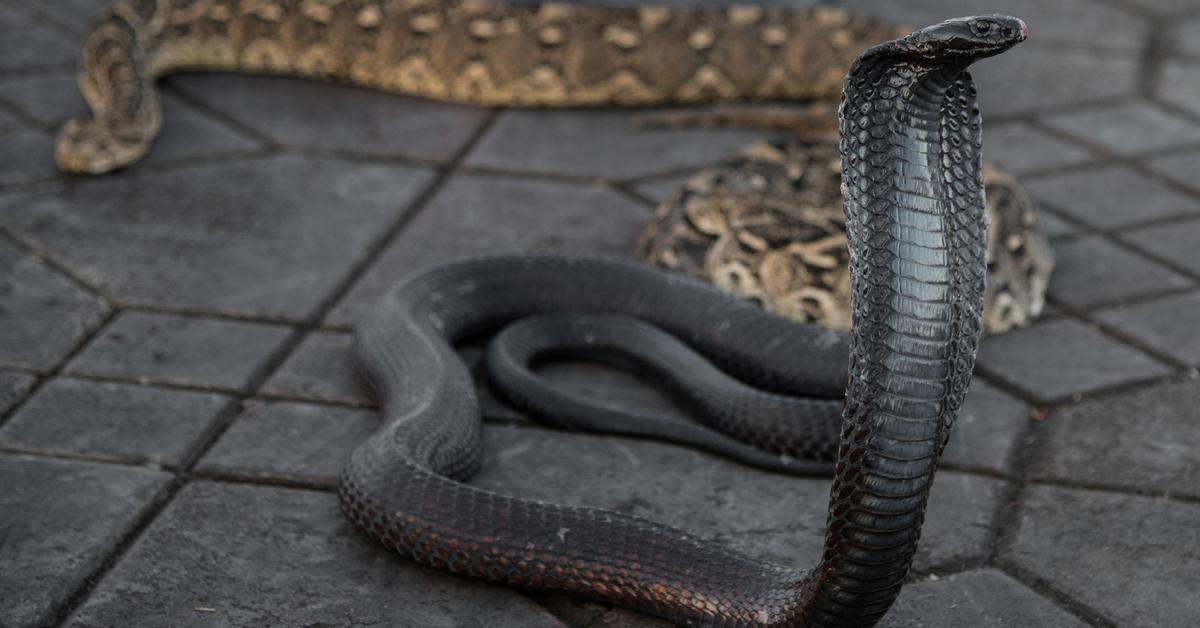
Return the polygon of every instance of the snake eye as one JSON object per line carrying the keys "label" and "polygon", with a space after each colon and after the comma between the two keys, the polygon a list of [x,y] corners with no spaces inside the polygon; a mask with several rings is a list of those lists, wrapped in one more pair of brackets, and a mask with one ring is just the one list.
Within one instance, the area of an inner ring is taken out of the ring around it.
{"label": "snake eye", "polygon": [[982,36],[987,34],[991,31],[992,25],[989,21],[976,21],[971,24],[972,31],[977,35]]}

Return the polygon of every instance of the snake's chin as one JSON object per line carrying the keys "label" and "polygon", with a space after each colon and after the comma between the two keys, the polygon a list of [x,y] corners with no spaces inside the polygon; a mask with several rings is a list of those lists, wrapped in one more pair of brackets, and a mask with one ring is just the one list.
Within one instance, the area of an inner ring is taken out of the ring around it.
{"label": "snake's chin", "polygon": [[146,154],[150,147],[150,139],[131,139],[120,137],[106,128],[91,117],[81,117],[69,120],[65,123],[57,139],[55,154],[56,163],[63,172],[74,174],[103,174],[126,166],[138,160]]}

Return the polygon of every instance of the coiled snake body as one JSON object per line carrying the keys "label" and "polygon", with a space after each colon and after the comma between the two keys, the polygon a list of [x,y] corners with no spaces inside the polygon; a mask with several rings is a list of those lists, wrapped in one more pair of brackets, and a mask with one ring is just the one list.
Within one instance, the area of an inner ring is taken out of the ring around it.
{"label": "coiled snake body", "polygon": [[[602,600],[694,626],[872,626],[898,596],[916,546],[937,461],[970,381],[980,329],[984,277],[985,223],[980,162],[980,123],[973,84],[964,68],[979,58],[1000,53],[1025,38],[1025,25],[1012,17],[988,16],[952,20],[872,48],[860,56],[845,79],[841,112],[842,170],[851,256],[853,321],[851,334],[797,325],[692,280],[613,260],[545,256],[476,259],[439,267],[405,280],[359,330],[355,355],[385,408],[382,428],[353,451],[340,481],[341,503],[350,518],[375,540],[409,558],[467,576]],[[623,514],[522,500],[461,484],[478,465],[481,423],[470,375],[451,348],[453,340],[527,315],[598,311],[634,317],[670,332],[737,378],[768,390],[829,400],[846,393],[836,456],[825,546],[820,562],[812,571],[763,564],[680,531]]]}

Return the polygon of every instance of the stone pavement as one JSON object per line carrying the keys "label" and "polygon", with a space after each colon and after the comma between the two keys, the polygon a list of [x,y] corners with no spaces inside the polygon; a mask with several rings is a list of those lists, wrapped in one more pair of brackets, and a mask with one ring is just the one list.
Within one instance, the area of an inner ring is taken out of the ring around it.
{"label": "stone pavement", "polygon": [[[451,577],[401,560],[364,540],[340,515],[330,489],[343,454],[373,428],[377,418],[346,364],[351,326],[387,285],[413,267],[477,251],[546,248],[631,255],[639,227],[688,170],[729,155],[762,133],[744,130],[633,132],[627,112],[491,111],[280,78],[192,75],[166,80],[166,128],[149,159],[125,172],[93,179],[60,177],[51,165],[52,133],[64,118],[83,109],[71,76],[81,32],[104,0],[0,0],[0,626],[30,626],[658,626],[640,615],[555,596],[532,595]],[[934,491],[926,533],[911,580],[885,626],[1200,626],[1200,333],[1200,4],[1193,0],[852,0],[844,5],[917,24],[971,12],[1010,12],[1030,22],[1032,41],[977,68],[986,121],[986,155],[1017,173],[1044,207],[1060,263],[1050,291],[1051,314],[1031,328],[984,341],[977,378]],[[651,442],[552,432],[492,403],[481,486],[532,497],[620,509],[686,528],[765,559],[811,565],[821,542],[828,481],[764,474],[686,449]],[[674,411],[668,402],[629,377],[579,363],[550,369],[565,384],[622,403]]]}

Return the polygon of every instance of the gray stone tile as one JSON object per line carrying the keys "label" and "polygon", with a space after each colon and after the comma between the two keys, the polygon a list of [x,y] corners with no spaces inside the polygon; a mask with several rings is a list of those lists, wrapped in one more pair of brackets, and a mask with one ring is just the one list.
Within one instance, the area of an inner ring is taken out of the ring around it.
{"label": "gray stone tile", "polygon": [[944,462],[976,469],[983,469],[1000,473],[1009,473],[1012,452],[1025,428],[1031,421],[1031,409],[1018,400],[976,378],[972,383],[943,457]]}
{"label": "gray stone tile", "polygon": [[315,332],[308,335],[264,385],[261,394],[291,398],[363,405],[371,405],[373,398],[354,370],[351,354],[353,336],[347,333]]}
{"label": "gray stone tile", "polygon": [[76,51],[63,37],[42,25],[35,22],[25,10],[0,5],[0,71],[29,69],[73,65],[76,61]]}
{"label": "gray stone tile", "polygon": [[1200,64],[1193,62],[1176,59],[1168,59],[1163,65],[1157,88],[1159,95],[1170,103],[1189,110],[1200,115]]}
{"label": "gray stone tile", "polygon": [[[1111,5],[1079,0],[1056,0],[1052,3],[1038,0],[917,0],[900,3],[883,0],[840,0],[834,4],[857,13],[879,16],[900,23],[920,27],[958,16],[999,13],[1019,17],[1029,25],[1031,43],[1079,44],[1126,49],[1138,49],[1149,30],[1145,20],[1130,12],[1118,9]],[[1096,32],[1104,32],[1104,38],[1096,37]]]}
{"label": "gray stone tile", "polygon": [[1170,45],[1175,52],[1196,56],[1200,56],[1200,15],[1193,14],[1190,18],[1179,21],[1172,27]]}
{"label": "gray stone tile", "polygon": [[[1200,151],[1191,151],[1149,160],[1145,163],[1157,172],[1167,177],[1178,184],[1188,187],[1200,194]],[[1200,199],[1193,203],[1200,207]]]}
{"label": "gray stone tile", "polygon": [[[979,89],[981,107],[985,120],[992,115],[1025,113],[1053,107],[1057,108],[1093,101],[1132,95],[1136,92],[1139,58],[1135,51],[1112,51],[1037,45],[1037,24],[1032,24],[1034,40],[996,57],[980,61],[971,70]],[[961,11],[952,11],[951,15],[958,15]]]}
{"label": "gray stone tile", "polygon": [[309,482],[333,486],[350,451],[369,436],[380,425],[376,412],[294,402],[247,401],[242,413],[198,465],[198,470],[245,477]]}
{"label": "gray stone tile", "polygon": [[[261,148],[261,143],[243,135],[221,122],[189,105],[171,94],[165,93],[162,100],[164,120],[163,132],[155,141],[149,154],[139,163],[146,164],[164,163],[190,158],[209,157],[226,154],[250,151]],[[22,109],[22,111],[56,133],[66,119],[89,111],[80,94],[74,72],[51,76],[13,80],[0,85],[6,99]]]}
{"label": "gray stone tile", "polygon": [[332,313],[328,322],[337,325],[352,325],[377,298],[396,281],[415,270],[470,254],[550,249],[570,252],[633,255],[641,228],[650,218],[649,210],[605,187],[469,175],[461,175],[453,178],[430,202],[360,280],[348,296]]}
{"label": "gray stone tile", "polygon": [[1160,15],[1168,15],[1188,10],[1194,10],[1196,7],[1194,0],[1128,0],[1133,4]]}
{"label": "gray stone tile", "polygon": [[54,149],[52,136],[40,131],[21,128],[14,128],[0,133],[0,187],[52,180],[57,178],[59,174],[54,164]]}
{"label": "gray stone tile", "polygon": [[[612,509],[655,520],[719,542],[754,557],[782,564],[802,566],[815,564],[823,543],[830,480],[768,474],[686,448],[648,441],[543,430],[509,425],[486,428],[483,469],[470,483],[507,494],[555,502]],[[936,481],[916,566],[921,569],[984,556],[987,550],[988,528],[1004,482],[967,474],[942,472]]]}
{"label": "gray stone tile", "polygon": [[1200,247],[1196,247],[1200,239],[1200,221],[1188,221],[1132,231],[1124,235],[1124,238],[1173,263],[1194,273],[1200,274]]}
{"label": "gray stone tile", "polygon": [[23,400],[36,381],[36,377],[31,374],[17,371],[0,371],[0,416],[4,415],[8,410]]}
{"label": "gray stone tile", "polygon": [[161,305],[232,314],[298,320],[311,316],[358,259],[430,179],[424,170],[284,156],[270,159],[236,161],[140,175],[109,176],[79,181],[64,193],[0,198],[0,222],[53,251],[58,259],[123,303]]}
{"label": "gray stone tile", "polygon": [[0,525],[3,541],[0,545],[0,591],[4,591],[3,622],[6,627],[21,628],[48,625],[56,607],[64,602],[102,562],[123,536],[128,533],[149,504],[170,479],[170,475],[148,470],[91,463],[61,461],[0,454],[0,511],[4,515]]}
{"label": "gray stone tile", "polygon": [[1096,314],[1101,321],[1131,336],[1145,345],[1190,365],[1200,366],[1200,335],[1195,333],[1195,322],[1196,312],[1200,311],[1200,293],[1190,293],[1139,304],[1105,310]]}
{"label": "gray stone tile", "polygon": [[1015,122],[996,126],[987,125],[984,131],[984,158],[1017,176],[1086,162],[1093,157],[1086,149],[1057,138],[1024,122]]}
{"label": "gray stone tile", "polygon": [[481,619],[498,628],[562,628],[562,624],[518,592],[459,578],[399,559],[348,524],[331,493],[198,482],[187,486],[144,533],[65,625],[75,628],[105,628],[117,625],[168,625],[178,628],[209,626],[424,626],[446,628],[472,625]]}
{"label": "gray stone tile", "polygon": [[168,390],[130,385],[57,378],[42,386],[0,430],[0,443],[40,452],[80,454],[95,458],[179,466],[185,462],[185,457],[201,438],[208,434],[231,400],[228,396],[212,393]]}
{"label": "gray stone tile", "polygon": [[644,182],[636,186],[635,190],[657,204],[660,204],[670,198],[687,180],[692,175],[688,174],[677,174]]}
{"label": "gray stone tile", "polygon": [[0,310],[0,365],[40,370],[49,370],[66,356],[84,336],[102,321],[109,308],[104,302],[79,288],[70,281],[38,260],[24,253],[0,237],[0,296],[4,297]]}
{"label": "gray stone tile", "polygon": [[1085,236],[1055,245],[1056,266],[1049,287],[1051,297],[1069,305],[1081,308],[1110,303],[1165,290],[1191,286],[1192,280],[1113,244],[1099,236]]}
{"label": "gray stone tile", "polygon": [[1043,486],[1026,489],[1018,536],[1006,558],[1029,570],[1062,591],[1113,619],[1116,625],[1133,628],[1159,626],[1187,626],[1200,624],[1200,599],[1193,595],[1200,583],[1200,528],[1195,523],[1200,516],[1200,505],[1174,502],[1156,498]]}
{"label": "gray stone tile", "polygon": [[1126,155],[1163,149],[1175,146],[1200,142],[1200,127],[1164,111],[1151,103],[1139,101],[1100,109],[1093,109],[1050,116],[1042,120],[1051,127],[1100,146],[1118,154]]}
{"label": "gray stone tile", "polygon": [[111,0],[18,0],[40,11],[44,15],[50,15],[58,22],[79,33],[83,34],[104,9],[112,4]]}
{"label": "gray stone tile", "polygon": [[293,332],[289,327],[250,322],[209,319],[152,313],[127,311],[122,313],[68,364],[66,371],[70,373],[143,381],[238,390],[246,389],[273,354],[279,351]]}
{"label": "gray stone tile", "polygon": [[205,74],[174,77],[166,82],[266,135],[283,145],[341,150],[384,156],[402,156],[434,160],[447,160],[462,147],[488,115],[488,109],[436,102],[348,86],[331,85],[308,80],[274,77]]}
{"label": "gray stone tile", "polygon": [[527,171],[614,180],[648,175],[701,165],[736,154],[739,148],[766,136],[762,132],[736,129],[637,130],[632,119],[639,112],[629,110],[611,111],[513,110],[504,113],[470,153],[466,161],[466,166],[494,168],[510,171]]}
{"label": "gray stone tile", "polygon": [[989,338],[983,342],[980,353],[981,366],[1015,384],[1043,401],[1051,401],[1121,383],[1166,375],[1170,369],[1131,347],[1113,341],[1095,329],[1075,320],[1055,319],[1024,329]]}
{"label": "gray stone tile", "polygon": [[1079,226],[1070,222],[1063,218],[1055,214],[1042,210],[1039,216],[1048,236],[1052,239],[1072,235],[1080,231]]}
{"label": "gray stone tile", "polygon": [[1086,624],[996,569],[981,569],[956,574],[936,580],[929,580],[905,586],[892,609],[880,624],[880,628],[995,628],[1030,627],[1083,628]]}
{"label": "gray stone tile", "polygon": [[1031,195],[1039,201],[1097,228],[1110,229],[1133,225],[1153,219],[1183,214],[1200,210],[1196,200],[1123,166],[1110,165],[1094,167],[1027,181],[1025,185]]}
{"label": "gray stone tile", "polygon": [[1034,462],[1033,476],[1040,479],[1064,480],[1087,485],[1112,486],[1200,497],[1200,461],[1195,454],[1200,448],[1200,382],[1190,380],[1135,391],[1101,400],[1091,401],[1054,411],[1045,422],[1047,446]]}

